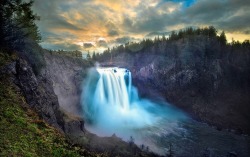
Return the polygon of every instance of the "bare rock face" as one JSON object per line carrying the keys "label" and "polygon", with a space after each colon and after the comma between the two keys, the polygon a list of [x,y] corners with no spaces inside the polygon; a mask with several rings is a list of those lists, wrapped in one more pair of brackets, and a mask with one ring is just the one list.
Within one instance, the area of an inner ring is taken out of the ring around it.
{"label": "bare rock face", "polygon": [[[81,84],[83,80],[85,68],[88,67],[81,62],[74,61],[74,59],[66,56],[55,56],[45,52],[44,56],[47,65],[43,68],[38,76],[35,75],[31,67],[26,60],[20,58],[6,66],[0,69],[0,74],[7,74],[11,76],[10,78],[14,84],[16,84],[25,97],[27,102],[31,108],[35,109],[40,116],[51,125],[55,127],[61,131],[67,134],[79,133],[83,133],[84,123],[81,113],[80,101],[81,89]],[[72,115],[78,118],[69,118],[73,116]]]}
{"label": "bare rock face", "polygon": [[57,98],[52,88],[52,83],[50,79],[45,77],[43,74],[38,77],[33,73],[32,69],[26,61],[22,59],[18,59],[15,63],[15,68],[16,74],[12,76],[15,80],[14,82],[17,84],[23,93],[25,97],[27,102],[30,106],[30,107],[35,109],[40,116],[51,125],[62,131],[63,131],[62,124],[63,123],[62,119],[62,115],[59,109],[59,106]]}
{"label": "bare rock face", "polygon": [[80,98],[82,86],[82,82],[87,70],[88,65],[84,65],[84,62],[81,62],[72,58],[66,56],[58,55],[52,55],[48,53],[45,53],[44,58],[45,56],[46,66],[45,70],[46,72],[46,77],[51,79],[52,80],[52,84],[53,90],[57,96],[58,98],[59,105],[61,109],[62,110],[67,112],[67,113],[76,115],[81,116]]}

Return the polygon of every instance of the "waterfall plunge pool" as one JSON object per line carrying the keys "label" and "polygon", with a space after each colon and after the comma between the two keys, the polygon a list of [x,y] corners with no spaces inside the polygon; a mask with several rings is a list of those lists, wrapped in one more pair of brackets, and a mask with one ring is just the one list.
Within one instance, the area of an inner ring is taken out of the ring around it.
{"label": "waterfall plunge pool", "polygon": [[184,113],[166,102],[158,103],[153,102],[147,99],[143,99],[138,96],[138,91],[132,84],[132,74],[128,69],[115,67],[98,67],[96,68],[92,68],[88,71],[88,75],[83,85],[83,90],[81,100],[87,130],[100,136],[110,136],[114,134],[126,141],[132,136],[134,138],[137,145],[141,145],[148,146],[150,150],[158,154],[164,155],[168,151],[170,143],[172,145],[176,155],[179,156],[201,156],[205,151],[209,151],[210,154],[219,155],[224,155],[228,152],[237,150],[241,156],[249,156],[249,152],[248,150],[250,141],[248,137],[241,136],[222,131],[218,131],[204,124],[195,121],[190,118]]}

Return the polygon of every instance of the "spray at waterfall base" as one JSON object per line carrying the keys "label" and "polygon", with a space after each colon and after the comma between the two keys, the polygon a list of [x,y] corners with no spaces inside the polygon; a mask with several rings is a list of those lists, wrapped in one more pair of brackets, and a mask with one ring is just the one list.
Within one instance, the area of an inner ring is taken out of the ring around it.
{"label": "spray at waterfall base", "polygon": [[114,134],[126,140],[131,136],[133,136],[138,144],[146,142],[144,138],[155,135],[160,136],[171,133],[175,133],[183,131],[178,125],[179,121],[186,119],[185,115],[168,104],[167,103],[157,104],[149,100],[139,98],[137,89],[132,84],[132,78],[131,73],[128,69],[113,67],[103,68],[92,68],[89,70],[87,78],[83,84],[82,105],[84,113],[84,119],[88,122],[87,129],[100,136],[110,136]]}

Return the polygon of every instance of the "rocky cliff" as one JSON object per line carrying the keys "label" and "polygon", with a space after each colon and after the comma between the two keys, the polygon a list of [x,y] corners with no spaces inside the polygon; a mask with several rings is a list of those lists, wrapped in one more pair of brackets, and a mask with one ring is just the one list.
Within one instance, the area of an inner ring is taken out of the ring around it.
{"label": "rocky cliff", "polygon": [[52,83],[53,89],[58,98],[59,106],[60,104],[61,109],[75,115],[81,115],[80,100],[81,90],[82,86],[81,84],[86,74],[87,70],[87,68],[91,65],[86,61],[84,61],[80,59],[70,57],[63,55],[55,55],[57,54],[52,55],[49,53],[45,53],[44,55],[46,63],[45,71],[46,77],[51,79]]}
{"label": "rocky cliff", "polygon": [[58,102],[57,97],[54,92],[52,87],[52,83],[50,79],[46,78],[44,71],[39,77],[35,76],[35,75],[30,66],[25,60],[19,58],[18,60],[14,61],[1,69],[1,73],[10,75],[11,80],[23,94],[25,97],[27,102],[30,106],[32,108],[36,110],[40,117],[46,121],[51,125],[62,131],[63,131],[63,127],[62,129],[63,123],[62,118],[62,114],[59,110],[59,106]]}
{"label": "rocky cliff", "polygon": [[31,67],[27,61],[21,58],[18,58],[5,65],[0,68],[0,76],[8,75],[11,85],[16,87],[25,98],[29,106],[27,107],[35,110],[41,118],[65,135],[66,135],[72,146],[77,146],[88,150],[79,153],[88,156],[98,156],[98,153],[104,153],[100,156],[117,156],[115,155],[124,156],[159,156],[149,152],[143,152],[133,143],[129,144],[114,135],[111,137],[99,137],[85,130],[84,125],[84,120],[82,116],[80,104],[81,84],[84,78],[86,70],[90,65],[88,62],[62,55],[53,55],[47,52],[44,52],[44,57],[46,62],[46,66],[41,71],[39,75],[35,75]]}
{"label": "rocky cliff", "polygon": [[[46,66],[41,70],[39,75],[35,75],[29,63],[25,60],[21,58],[18,58],[7,65],[3,66],[0,70],[1,75],[9,74],[11,80],[23,94],[26,100],[30,107],[34,109],[38,112],[39,116],[50,124],[58,129],[62,132],[69,132],[70,128],[78,127],[80,128],[75,130],[83,131],[83,120],[81,119],[80,96],[81,83],[84,76],[84,72],[88,66],[83,64],[86,62],[81,62],[81,60],[72,58],[65,56],[55,55],[51,55],[47,52],[44,52],[44,57],[46,62]],[[71,123],[79,125],[73,127]],[[71,115],[74,117],[69,120]],[[73,121],[78,121],[76,122],[70,122]]]}

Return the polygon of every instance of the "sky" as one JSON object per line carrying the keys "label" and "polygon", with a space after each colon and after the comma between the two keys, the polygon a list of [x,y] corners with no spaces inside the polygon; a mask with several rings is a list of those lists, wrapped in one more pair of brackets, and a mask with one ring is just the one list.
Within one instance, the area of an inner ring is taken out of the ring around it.
{"label": "sky", "polygon": [[243,41],[250,38],[250,0],[35,0],[33,8],[34,12],[40,16],[40,21],[36,22],[42,35],[42,40],[41,45],[45,48],[55,50],[61,49],[66,50],[79,50],[85,52],[89,51],[102,52],[106,49],[131,41],[137,42],[145,38],[152,38],[159,35],[167,34],[174,30],[179,30],[188,27],[200,27],[213,26],[220,31],[224,30],[230,43],[233,37],[236,40]]}

